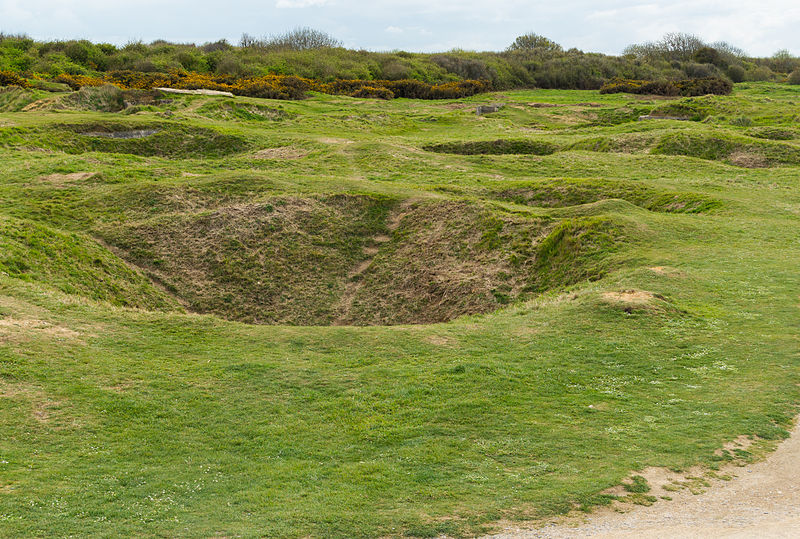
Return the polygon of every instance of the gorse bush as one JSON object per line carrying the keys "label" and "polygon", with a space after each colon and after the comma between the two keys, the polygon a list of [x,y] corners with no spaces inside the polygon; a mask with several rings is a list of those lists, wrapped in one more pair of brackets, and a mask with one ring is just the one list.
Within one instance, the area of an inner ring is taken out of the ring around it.
{"label": "gorse bush", "polygon": [[796,69],[796,70],[792,72],[789,76],[787,80],[788,83],[794,85],[800,85],[800,69]]}
{"label": "gorse bush", "polygon": [[731,93],[733,86],[729,80],[716,77],[673,81],[618,80],[613,80],[606,84],[600,89],[600,93],[625,93],[670,96],[682,96],[687,97],[713,94],[718,95],[727,95]]}
{"label": "gorse bush", "polygon": [[28,82],[17,74],[13,72],[9,71],[0,71],[0,86],[17,86],[25,88],[29,86]]}
{"label": "gorse bush", "polygon": [[338,80],[327,83],[299,77],[284,75],[266,75],[258,77],[237,77],[233,75],[213,75],[191,72],[152,73],[129,71],[116,71],[105,74],[102,78],[79,75],[59,75],[54,81],[66,84],[75,90],[87,86],[101,86],[109,83],[121,88],[142,90],[162,87],[180,89],[207,89],[231,92],[236,95],[272,99],[302,99],[311,91],[337,95],[391,99],[396,97],[422,99],[452,99],[470,96],[491,90],[490,81],[465,80],[433,85],[417,80]]}

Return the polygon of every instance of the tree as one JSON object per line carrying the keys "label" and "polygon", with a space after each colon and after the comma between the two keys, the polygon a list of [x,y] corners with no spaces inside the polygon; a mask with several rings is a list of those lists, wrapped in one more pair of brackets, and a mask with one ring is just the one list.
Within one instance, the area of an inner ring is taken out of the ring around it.
{"label": "tree", "polygon": [[558,52],[562,51],[562,47],[560,45],[545,37],[534,33],[529,33],[517,37],[513,43],[506,49],[509,51],[530,51],[553,52]]}
{"label": "tree", "polygon": [[248,48],[255,48],[275,50],[309,50],[341,47],[343,43],[324,32],[306,27],[299,27],[286,33],[257,39],[247,34],[243,34],[240,41],[240,46]]}
{"label": "tree", "polygon": [[658,44],[668,60],[689,61],[697,51],[705,46],[702,40],[693,34],[676,32],[666,34]]}
{"label": "tree", "polygon": [[798,61],[787,49],[781,49],[774,53],[771,59],[772,61],[772,67],[774,71],[784,73],[789,73],[795,68]]}

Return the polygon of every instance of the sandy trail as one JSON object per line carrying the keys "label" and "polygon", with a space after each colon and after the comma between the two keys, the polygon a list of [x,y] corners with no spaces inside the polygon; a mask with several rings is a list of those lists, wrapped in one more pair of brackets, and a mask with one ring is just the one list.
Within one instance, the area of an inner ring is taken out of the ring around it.
{"label": "sandy trail", "polygon": [[715,482],[714,486],[703,494],[696,495],[683,491],[675,495],[673,501],[660,501],[649,507],[638,507],[624,514],[609,510],[602,510],[575,524],[557,524],[537,529],[510,529],[490,537],[497,539],[548,538],[569,538],[578,537],[611,538],[796,538],[800,537],[800,422],[789,439],[781,443],[776,451],[764,461],[732,470],[737,476],[730,481]]}

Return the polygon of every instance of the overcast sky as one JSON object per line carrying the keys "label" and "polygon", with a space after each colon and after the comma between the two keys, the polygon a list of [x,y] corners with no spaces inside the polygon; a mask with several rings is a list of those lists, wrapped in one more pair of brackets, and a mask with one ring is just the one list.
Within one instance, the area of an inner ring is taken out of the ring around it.
{"label": "overcast sky", "polygon": [[0,31],[7,33],[26,33],[37,39],[60,39],[79,38],[123,44],[131,40],[164,40],[201,43],[224,38],[236,44],[243,32],[258,37],[305,26],[325,31],[351,47],[375,50],[443,51],[458,48],[473,50],[503,50],[517,35],[532,32],[547,36],[567,48],[575,47],[588,51],[617,54],[628,44],[657,39],[669,31],[693,32],[709,42],[725,40],[756,56],[767,56],[782,48],[800,56],[800,0],[672,0],[668,1],[594,0],[531,1],[511,0],[138,0],[127,2],[108,0],[0,0]]}

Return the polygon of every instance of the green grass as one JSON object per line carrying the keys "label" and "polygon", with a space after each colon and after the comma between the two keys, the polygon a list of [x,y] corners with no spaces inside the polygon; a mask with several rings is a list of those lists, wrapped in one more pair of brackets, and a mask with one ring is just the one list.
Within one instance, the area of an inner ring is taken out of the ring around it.
{"label": "green grass", "polygon": [[[0,113],[0,536],[242,536],[298,537],[469,536],[492,530],[493,522],[544,517],[612,502],[600,493],[649,466],[718,465],[715,450],[742,434],[760,437],[768,446],[784,438],[800,403],[798,326],[800,183],[794,154],[798,88],[747,83],[728,97],[698,99],[711,115],[701,121],[635,120],[634,115],[665,102],[584,91],[518,91],[451,102],[377,101],[325,96],[294,102],[183,96],[126,114],[70,110]],[[424,149],[432,144],[496,141],[545,141],[558,149],[550,155],[438,153]],[[82,131],[147,129],[149,125],[163,130],[140,140],[84,137]],[[759,153],[762,168],[738,167],[730,156],[738,152]],[[501,100],[508,105],[497,114],[476,117],[473,105]],[[632,480],[630,500],[652,504],[643,484]],[[290,148],[289,158],[258,158],[265,148]],[[749,117],[749,127],[728,120]]]}

